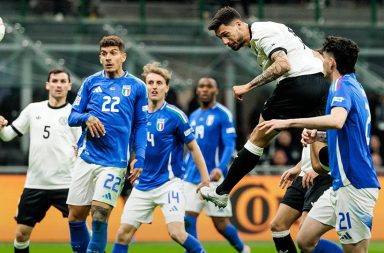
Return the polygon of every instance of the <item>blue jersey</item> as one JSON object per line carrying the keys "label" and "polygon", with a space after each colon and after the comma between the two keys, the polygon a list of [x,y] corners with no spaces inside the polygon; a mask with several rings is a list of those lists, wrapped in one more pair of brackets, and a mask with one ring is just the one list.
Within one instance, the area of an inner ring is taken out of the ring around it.
{"label": "blue jersey", "polygon": [[331,86],[327,103],[326,114],[330,114],[332,107],[342,107],[346,109],[348,113],[346,121],[342,129],[338,130],[335,129],[327,130],[327,137],[331,174],[333,178],[333,189],[336,190],[341,187],[351,184],[356,188],[378,188],[379,184],[370,153],[369,143],[370,141],[370,131],[371,119],[369,106],[367,98],[362,86],[356,79],[355,74],[348,74],[335,81]]}
{"label": "blue jersey", "polygon": [[[199,108],[190,115],[190,123],[195,132],[196,139],[205,160],[209,174],[214,168],[220,168],[225,176],[227,171],[227,167],[235,148],[236,132],[233,123],[232,115],[230,111],[220,103],[216,103],[213,107],[204,110]],[[202,181],[199,173],[190,153],[188,153],[185,158],[184,165],[186,172],[185,179],[183,180],[196,184]]]}
{"label": "blue jersey", "polygon": [[147,143],[145,164],[143,171],[138,180],[138,184],[135,187],[140,190],[147,191],[159,187],[174,177],[183,178],[184,172],[182,165],[184,145],[194,140],[193,130],[188,123],[188,118],[181,110],[176,107],[165,102],[161,108],[152,113],[148,113],[147,134]]}
{"label": "blue jersey", "polygon": [[[147,93],[145,84],[140,80],[127,72],[121,77],[112,79],[105,76],[103,70],[87,78],[82,85],[75,100],[71,113],[68,120],[70,126],[82,126],[83,132],[78,144],[81,158],[87,162],[104,166],[113,167],[126,168],[129,157],[129,144],[132,130],[135,134],[134,141],[136,145],[136,156],[139,162],[134,166],[137,168],[142,168],[144,164],[146,142],[145,138],[146,134],[146,127]],[[95,137],[91,137],[90,133],[87,129],[85,123],[90,115],[97,117],[105,127],[106,132],[105,136]]]}

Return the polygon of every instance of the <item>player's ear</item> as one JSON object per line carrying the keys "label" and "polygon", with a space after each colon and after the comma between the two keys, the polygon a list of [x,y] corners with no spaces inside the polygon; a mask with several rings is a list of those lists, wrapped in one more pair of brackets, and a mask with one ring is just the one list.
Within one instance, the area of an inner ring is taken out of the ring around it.
{"label": "player's ear", "polygon": [[48,90],[49,90],[49,82],[47,82],[49,81],[45,82],[45,89]]}
{"label": "player's ear", "polygon": [[121,62],[125,62],[127,57],[127,55],[124,51],[123,56],[123,61]]}

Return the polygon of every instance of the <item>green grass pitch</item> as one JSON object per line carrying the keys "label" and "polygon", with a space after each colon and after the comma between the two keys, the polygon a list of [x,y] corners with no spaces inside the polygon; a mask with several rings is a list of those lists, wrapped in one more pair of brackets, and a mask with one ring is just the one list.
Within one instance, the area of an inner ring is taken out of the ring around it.
{"label": "green grass pitch", "polygon": [[[139,243],[135,243],[130,246],[130,253],[183,253],[183,248],[175,243],[153,243],[141,242]],[[69,244],[54,244],[34,243],[32,242],[30,249],[30,253],[72,253]],[[208,253],[237,253],[234,249],[225,242],[204,242],[203,244]],[[272,242],[252,242],[247,244],[251,246],[253,253],[276,253],[274,246]],[[370,242],[369,253],[384,253],[384,242]],[[13,253],[13,245],[10,243],[0,243],[0,253]],[[110,243],[107,248],[107,252],[111,252],[112,248]]]}

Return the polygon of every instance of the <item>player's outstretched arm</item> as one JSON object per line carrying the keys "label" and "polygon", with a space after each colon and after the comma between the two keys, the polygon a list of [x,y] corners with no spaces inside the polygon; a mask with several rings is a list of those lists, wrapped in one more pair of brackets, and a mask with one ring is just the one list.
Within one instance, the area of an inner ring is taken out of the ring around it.
{"label": "player's outstretched arm", "polygon": [[197,188],[197,192],[199,191],[201,187],[205,186],[209,186],[209,182],[210,182],[209,176],[206,164],[200,149],[196,141],[197,140],[193,140],[186,145],[189,150],[200,174],[201,178],[201,182]]}
{"label": "player's outstretched arm", "polygon": [[253,89],[264,85],[280,77],[289,71],[291,67],[290,66],[288,58],[286,54],[283,50],[279,50],[272,54],[271,59],[273,63],[267,68],[263,72],[248,83],[243,85],[238,85],[233,87],[233,93],[236,99],[242,100],[242,96]]}

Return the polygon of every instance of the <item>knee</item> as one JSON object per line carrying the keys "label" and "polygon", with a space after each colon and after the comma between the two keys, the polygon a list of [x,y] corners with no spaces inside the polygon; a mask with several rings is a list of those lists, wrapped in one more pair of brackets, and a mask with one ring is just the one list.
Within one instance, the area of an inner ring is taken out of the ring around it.
{"label": "knee", "polygon": [[69,210],[68,221],[71,222],[85,221],[89,213],[89,207],[83,208],[85,207],[81,207],[69,206]]}
{"label": "knee", "polygon": [[25,242],[29,240],[30,239],[31,231],[27,231],[22,229],[17,229],[16,232],[15,238],[17,242]]}
{"label": "knee", "polygon": [[317,242],[312,241],[299,236],[297,239],[297,242],[298,246],[302,253],[308,253],[312,252],[315,247],[317,243]]}
{"label": "knee", "polygon": [[130,243],[136,229],[134,227],[120,226],[117,232],[116,238],[116,242],[120,244],[127,245]]}
{"label": "knee", "polygon": [[222,234],[227,227],[229,223],[229,219],[227,218],[215,218],[217,219],[213,219],[213,222],[215,227],[218,232]]}
{"label": "knee", "polygon": [[187,237],[187,233],[183,231],[168,231],[169,235],[172,239],[173,240],[181,244],[185,241]]}
{"label": "knee", "polygon": [[279,232],[289,230],[289,226],[288,226],[282,222],[278,220],[274,219],[273,219],[270,224],[270,230],[273,232]]}

